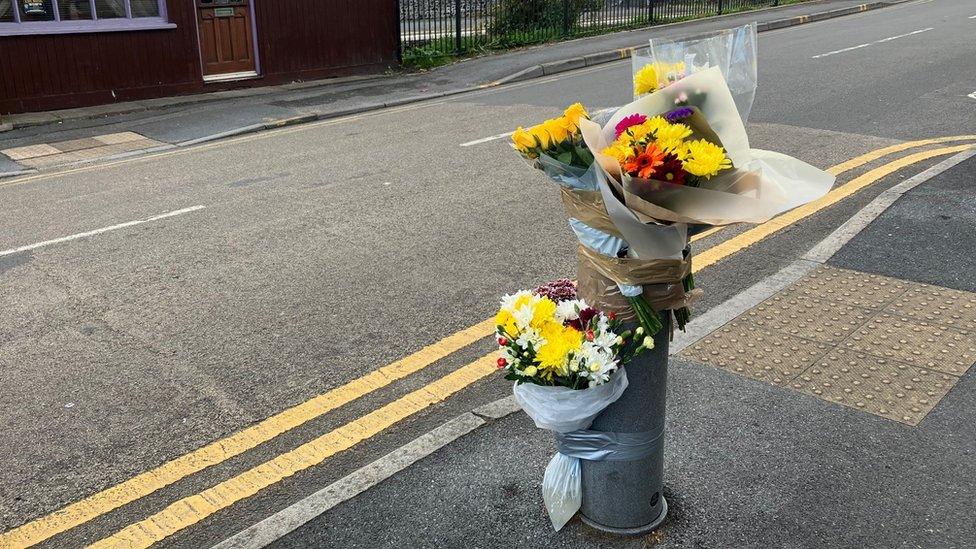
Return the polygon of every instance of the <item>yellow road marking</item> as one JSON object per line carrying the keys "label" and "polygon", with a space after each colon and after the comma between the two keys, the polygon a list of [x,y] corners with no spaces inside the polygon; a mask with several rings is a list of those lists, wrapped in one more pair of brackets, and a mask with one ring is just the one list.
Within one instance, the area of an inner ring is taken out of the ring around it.
{"label": "yellow road marking", "polygon": [[844,185],[833,190],[823,197],[746,231],[694,256],[693,265],[695,272],[703,269],[745,248],[753,245],[773,234],[847,197],[904,167],[935,157],[959,152],[976,147],[976,145],[968,144],[919,152],[909,155],[869,171]]}
{"label": "yellow road marking", "polygon": [[184,455],[105,490],[71,504],[55,512],[0,535],[0,547],[29,547],[143,497],[199,471],[223,462],[343,405],[418,371],[468,345],[493,333],[495,328],[493,319],[489,319],[449,336],[406,357],[268,418],[250,427]]}
{"label": "yellow road marking", "polygon": [[976,140],[976,135],[962,135],[905,142],[890,146],[881,148],[875,150],[851,159],[826,170],[830,174],[837,175],[864,165],[868,163],[894,153],[903,151],[908,149],[954,141]]}
{"label": "yellow road marking", "polygon": [[145,548],[222,510],[286,478],[312,466],[371,437],[403,419],[433,404],[443,400],[495,371],[495,353],[493,352],[407,395],[292,450],[199,493],[179,500],[157,513],[89,546],[96,549],[121,548]]}
{"label": "yellow road marking", "polygon": [[[224,438],[31,522],[0,535],[0,547],[29,547],[141,498],[197,472],[227,460],[351,401],[424,368],[434,362],[492,333],[494,329],[493,319],[488,319],[398,361],[280,413],[228,437]],[[968,149],[973,145],[962,145],[913,154],[871,171],[832,191],[823,198],[756,227],[695,256],[695,271],[700,270],[852,194],[858,190],[901,168],[926,159]],[[913,147],[964,139],[976,139],[976,136],[955,136],[902,143],[870,152],[828,169],[830,173],[839,174],[886,155]],[[694,236],[693,240],[704,238],[722,229],[717,227]]]}

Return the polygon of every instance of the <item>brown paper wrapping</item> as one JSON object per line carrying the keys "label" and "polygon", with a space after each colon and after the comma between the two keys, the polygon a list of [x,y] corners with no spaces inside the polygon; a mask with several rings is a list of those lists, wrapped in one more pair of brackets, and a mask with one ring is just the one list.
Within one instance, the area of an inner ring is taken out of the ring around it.
{"label": "brown paper wrapping", "polygon": [[[591,251],[587,254],[585,246],[581,246],[579,254],[578,283],[578,295],[589,304],[604,312],[615,312],[621,321],[628,322],[637,320],[627,297],[620,293],[617,282],[601,273],[601,268],[594,263],[593,256],[606,257]],[[702,294],[698,288],[686,294],[680,277],[675,281],[643,284],[643,296],[649,305],[656,311],[673,310],[688,306]],[[690,261],[686,261],[688,267],[690,271]]]}
{"label": "brown paper wrapping", "polygon": [[619,238],[623,238],[606,211],[600,191],[594,191],[572,190],[565,187],[560,187],[562,200],[566,211],[570,218],[574,218],[593,228]]}

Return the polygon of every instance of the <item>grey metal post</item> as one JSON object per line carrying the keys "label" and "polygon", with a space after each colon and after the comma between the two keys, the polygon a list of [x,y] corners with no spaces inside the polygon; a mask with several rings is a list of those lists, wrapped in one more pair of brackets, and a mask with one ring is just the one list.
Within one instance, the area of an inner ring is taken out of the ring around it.
{"label": "grey metal post", "polygon": [[581,518],[586,524],[600,530],[621,535],[635,535],[650,532],[662,523],[667,513],[667,505],[663,493],[663,461],[666,388],[671,314],[667,312],[660,314],[664,328],[654,337],[655,345],[653,350],[643,353],[626,366],[629,384],[623,395],[600,414],[589,429],[597,431],[622,432],[644,432],[661,430],[652,455],[636,461],[593,461],[581,460],[582,490]]}

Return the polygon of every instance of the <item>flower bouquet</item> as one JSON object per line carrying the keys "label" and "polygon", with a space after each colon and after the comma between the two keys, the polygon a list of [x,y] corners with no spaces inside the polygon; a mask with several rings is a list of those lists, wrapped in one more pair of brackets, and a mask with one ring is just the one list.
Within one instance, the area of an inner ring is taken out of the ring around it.
{"label": "flower bouquet", "polygon": [[[558,437],[572,436],[573,444],[561,439],[561,444],[578,446],[600,435],[585,431],[597,414],[620,397],[627,386],[627,377],[622,365],[653,345],[653,339],[643,334],[642,327],[634,331],[622,330],[613,313],[606,314],[591,307],[577,296],[571,280],[563,279],[537,289],[504,296],[496,320],[496,335],[500,350],[497,366],[506,372],[506,378],[515,382],[514,393],[517,401],[538,427],[556,432]],[[547,467],[542,486],[544,500],[554,527],[558,531],[579,509],[582,497],[579,459],[560,452],[554,456]]]}
{"label": "flower bouquet", "polygon": [[681,244],[681,251],[666,258],[677,262],[664,268],[668,272],[643,272],[641,280],[621,274],[605,277],[598,274],[597,269],[587,267],[598,260],[603,265],[616,264],[615,270],[626,269],[630,246],[616,228],[603,207],[598,180],[598,167],[595,163],[593,153],[583,140],[580,125],[591,120],[582,104],[577,103],[567,108],[562,116],[526,129],[519,127],[512,135],[512,145],[519,153],[561,186],[563,202],[569,215],[569,224],[580,243],[581,265],[579,283],[586,293],[594,297],[595,303],[616,311],[624,321],[637,320],[648,336],[653,336],[663,327],[657,311],[673,309],[680,329],[690,315],[687,305],[694,295],[689,263],[683,261],[686,235],[675,235],[671,240]]}

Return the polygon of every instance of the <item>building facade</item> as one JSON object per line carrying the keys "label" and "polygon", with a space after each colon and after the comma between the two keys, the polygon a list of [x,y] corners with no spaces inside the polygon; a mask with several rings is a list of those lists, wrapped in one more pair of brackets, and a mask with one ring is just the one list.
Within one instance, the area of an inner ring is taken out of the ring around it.
{"label": "building facade", "polygon": [[133,100],[380,71],[396,64],[398,17],[395,0],[0,0],[0,114],[87,106]]}

